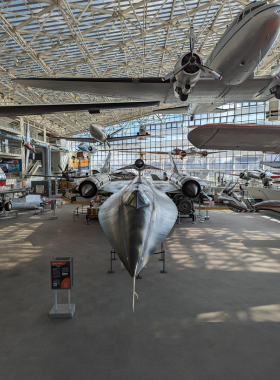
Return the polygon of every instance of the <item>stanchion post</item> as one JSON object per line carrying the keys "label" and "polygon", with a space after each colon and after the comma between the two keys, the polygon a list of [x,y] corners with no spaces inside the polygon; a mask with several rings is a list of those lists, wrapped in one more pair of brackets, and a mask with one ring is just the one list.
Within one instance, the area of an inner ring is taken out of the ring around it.
{"label": "stanchion post", "polygon": [[163,270],[162,270],[159,272],[164,274],[168,272],[165,270],[165,250],[163,250]]}
{"label": "stanchion post", "polygon": [[75,222],[75,209],[73,212],[73,222]]}
{"label": "stanchion post", "polygon": [[163,251],[164,247],[163,249],[163,243],[161,243],[161,253],[160,251],[161,255],[161,259],[160,257],[159,261],[163,261]]}
{"label": "stanchion post", "polygon": [[113,254],[114,252],[114,257],[111,259],[115,261],[116,260],[117,260],[116,256],[115,255],[116,253],[114,249]]}
{"label": "stanchion post", "polygon": [[112,253],[114,252],[110,251],[111,255],[111,270],[106,273],[112,274],[116,272],[114,270],[113,272],[112,263]]}

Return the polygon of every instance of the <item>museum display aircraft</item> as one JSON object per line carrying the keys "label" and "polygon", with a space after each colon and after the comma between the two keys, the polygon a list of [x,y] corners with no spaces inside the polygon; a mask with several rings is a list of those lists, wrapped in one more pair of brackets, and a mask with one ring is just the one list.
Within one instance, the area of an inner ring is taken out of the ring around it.
{"label": "museum display aircraft", "polygon": [[208,124],[196,127],[188,133],[188,140],[196,147],[200,149],[221,149],[238,150],[259,151],[276,153],[280,151],[280,125],[241,124],[221,124]]}
{"label": "museum display aircraft", "polygon": [[92,144],[91,144],[82,143],[78,145],[78,150],[79,150],[86,153],[93,154],[97,153],[98,149]]}
{"label": "museum display aircraft", "polygon": [[170,153],[172,173],[167,181],[147,181],[142,174],[144,170],[154,170],[158,168],[145,164],[142,159],[137,159],[133,165],[129,165],[119,170],[135,169],[138,173],[137,177],[131,181],[119,181],[111,182],[110,171],[110,151],[100,174],[95,175],[81,181],[79,185],[79,194],[85,198],[93,198],[99,192],[113,193],[100,207],[98,217],[101,226],[110,243],[117,253],[124,266],[133,279],[133,310],[134,312],[135,281],[136,277],[156,251],[159,246],[165,239],[174,225],[178,214],[177,208],[172,200],[164,193],[178,193],[189,199],[197,197],[201,191],[201,184],[194,178],[179,174],[175,163]]}
{"label": "museum display aircraft", "polygon": [[11,198],[10,196],[13,194],[19,194],[26,195],[32,192],[32,188],[6,189],[7,183],[6,175],[4,172],[0,167],[0,212],[1,214],[4,210],[7,211],[11,211],[12,207]]}
{"label": "museum display aircraft", "polygon": [[125,128],[123,127],[115,131],[110,134],[107,134],[106,130],[101,125],[97,124],[92,124],[89,128],[89,132],[91,136],[92,137],[75,137],[61,136],[55,137],[59,139],[64,139],[70,141],[86,142],[95,143],[100,142],[98,143],[106,144],[110,147],[109,143],[115,141],[119,141],[133,139],[137,139],[143,137],[155,137],[157,136],[152,136],[146,132],[146,129],[144,130],[140,128],[139,132],[135,135],[129,136],[122,136],[112,137],[115,135],[119,132]]}
{"label": "museum display aircraft", "polygon": [[218,198],[219,200],[220,201],[229,206],[232,211],[238,212],[247,211],[248,209],[246,205],[239,195],[234,190],[235,186],[237,182],[235,182],[231,180],[226,183],[225,187]]}
{"label": "museum display aircraft", "polygon": [[[206,157],[210,154],[213,154],[221,152],[225,152],[226,151],[221,151],[217,152],[217,151],[213,152],[209,152],[205,150],[199,151],[196,148],[192,147],[185,150],[180,149],[176,148],[174,149],[170,152],[174,156],[178,156],[183,160],[185,157],[192,156]],[[117,151],[130,153],[134,153],[139,154],[141,158],[142,157],[147,154],[153,154],[166,155],[170,154],[166,151],[143,151],[142,148],[136,148],[138,147],[132,149],[126,148],[128,149],[111,149],[112,151],[116,150]]]}
{"label": "museum display aircraft", "polygon": [[190,50],[181,56],[175,65],[174,70],[162,77],[131,78],[127,77],[99,78],[18,78],[14,81],[21,85],[50,90],[78,93],[87,93],[102,96],[139,100],[152,100],[164,103],[180,103],[188,101],[188,106],[184,105],[182,112],[192,115],[213,112],[223,104],[241,102],[262,102],[275,97],[280,100],[280,65],[276,65],[268,76],[254,76],[255,71],[274,43],[279,33],[280,25],[280,5],[276,3],[269,3],[261,1],[251,3],[245,7],[228,27],[209,56],[205,65],[199,55],[195,50],[194,26],[190,26]]}
{"label": "museum display aircraft", "polygon": [[280,173],[274,173],[268,172],[266,169],[265,171],[256,169],[251,171],[247,169],[246,169],[239,174],[234,174],[230,173],[230,175],[239,176],[239,178],[248,181],[252,179],[262,180],[269,179],[275,179],[280,178]]}

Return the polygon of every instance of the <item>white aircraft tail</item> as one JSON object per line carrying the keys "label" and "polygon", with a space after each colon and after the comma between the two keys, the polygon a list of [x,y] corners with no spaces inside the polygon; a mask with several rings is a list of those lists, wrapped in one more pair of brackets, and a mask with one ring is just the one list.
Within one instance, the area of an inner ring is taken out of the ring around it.
{"label": "white aircraft tail", "polygon": [[100,173],[104,174],[105,173],[110,173],[110,161],[111,153],[110,151],[106,159],[105,163],[103,167],[100,171]]}
{"label": "white aircraft tail", "polygon": [[177,167],[172,156],[171,152],[168,153],[170,158],[171,164],[171,171],[176,174],[179,174]]}

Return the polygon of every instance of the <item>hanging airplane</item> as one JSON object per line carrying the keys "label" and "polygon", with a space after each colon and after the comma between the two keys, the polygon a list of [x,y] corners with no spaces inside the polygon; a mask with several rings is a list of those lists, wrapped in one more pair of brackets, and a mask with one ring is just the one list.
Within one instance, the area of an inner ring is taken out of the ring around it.
{"label": "hanging airplane", "polygon": [[133,169],[138,171],[138,176],[131,181],[118,181],[112,182],[109,174],[110,170],[110,152],[101,173],[79,182],[79,194],[85,198],[93,198],[99,192],[113,193],[103,204],[99,210],[99,222],[110,243],[117,253],[124,266],[133,279],[133,312],[134,310],[135,282],[136,277],[156,251],[159,246],[165,239],[177,220],[178,211],[174,203],[165,193],[175,192],[191,199],[197,197],[201,191],[200,183],[191,177],[180,175],[170,153],[172,173],[168,181],[147,181],[142,175],[143,171],[149,169],[159,169],[149,165],[146,165],[142,159],[137,159],[133,165],[129,165],[119,170]]}
{"label": "hanging airplane", "polygon": [[270,76],[254,76],[254,72],[266,55],[278,36],[280,27],[280,5],[276,3],[268,3],[264,1],[257,1],[249,4],[243,9],[225,31],[206,61],[205,66],[201,57],[195,51],[195,43],[194,26],[190,26],[190,50],[181,57],[176,63],[173,71],[162,77],[126,78],[128,77],[109,78],[18,78],[14,81],[21,85],[57,91],[80,93],[87,93],[102,96],[141,100],[154,100],[164,103],[180,103],[188,101],[190,105],[184,105],[182,111],[190,115],[202,114],[213,112],[222,105],[227,103],[244,102],[263,102],[275,97],[280,100],[280,64],[271,70]]}
{"label": "hanging airplane", "polygon": [[280,169],[280,161],[276,161],[277,160],[273,161],[260,161],[260,164],[274,168],[276,168]]}
{"label": "hanging airplane", "polygon": [[162,137],[160,136],[152,136],[147,132],[145,127],[140,127],[139,131],[136,135],[128,136],[122,136],[112,137],[126,127],[123,127],[117,130],[110,134],[107,134],[106,129],[99,124],[92,124],[89,128],[89,132],[92,137],[73,137],[61,136],[55,137],[59,139],[64,139],[70,141],[74,141],[87,142],[94,143],[99,142],[102,144],[107,144],[110,148],[110,142],[126,140],[135,139],[141,139],[149,137]]}
{"label": "hanging airplane", "polygon": [[97,153],[98,150],[94,145],[90,144],[82,143],[78,145],[78,150],[91,154],[93,154]]}
{"label": "hanging airplane", "polygon": [[267,179],[275,179],[280,178],[280,173],[274,173],[268,172],[266,169],[265,171],[261,170],[256,170],[250,171],[247,169],[246,169],[242,172],[239,173],[241,174],[235,174],[229,173],[229,175],[239,176],[240,179],[243,179],[248,181],[252,179],[262,180]]}
{"label": "hanging airplane", "polygon": [[208,124],[196,127],[188,133],[188,139],[195,147],[202,149],[222,149],[237,150],[258,151],[267,152],[271,151],[276,152],[280,152],[280,125],[241,124],[221,124]]}
{"label": "hanging airplane", "polygon": [[[206,157],[210,154],[215,154],[222,152],[227,152],[225,151],[221,151],[209,152],[205,150],[199,152],[196,148],[192,147],[185,150],[180,149],[176,148],[174,149],[170,152],[173,156],[179,156],[183,160],[185,157],[190,156],[195,156]],[[169,152],[165,151],[143,151],[142,148],[136,148],[138,147],[131,149],[111,149],[111,151],[115,151],[114,150],[122,152],[133,153],[140,154],[140,157],[142,157],[146,154],[157,154],[161,155],[164,154],[168,156]]]}

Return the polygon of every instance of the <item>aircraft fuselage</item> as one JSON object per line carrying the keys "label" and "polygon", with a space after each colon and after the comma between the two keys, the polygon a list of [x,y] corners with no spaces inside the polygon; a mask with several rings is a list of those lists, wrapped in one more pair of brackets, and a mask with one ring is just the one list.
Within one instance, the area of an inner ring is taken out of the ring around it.
{"label": "aircraft fuselage", "polygon": [[97,124],[92,124],[91,126],[90,124],[89,130],[92,137],[98,141],[104,143],[107,141],[107,134],[104,128],[103,128]]}
{"label": "aircraft fuselage", "polygon": [[240,13],[232,24],[228,28],[210,55],[206,63],[207,66],[221,74],[223,77],[223,82],[228,85],[237,85],[243,82],[247,79],[252,76],[259,63],[266,55],[275,41],[279,33],[280,25],[280,4],[268,4],[264,2],[257,2],[249,5]]}

